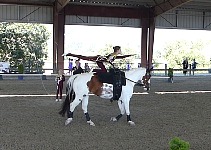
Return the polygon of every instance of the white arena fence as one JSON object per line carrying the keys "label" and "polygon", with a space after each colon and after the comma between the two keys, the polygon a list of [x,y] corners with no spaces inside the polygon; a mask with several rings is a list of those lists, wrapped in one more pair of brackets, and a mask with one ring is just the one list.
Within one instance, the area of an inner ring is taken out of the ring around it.
{"label": "white arena fence", "polygon": [[[13,79],[24,80],[28,80],[37,79],[44,80],[51,79],[55,80],[55,76],[56,78],[57,74],[52,74],[48,75],[42,74],[0,74],[0,80],[7,79]],[[65,75],[68,79],[70,75],[66,75],[68,74]]]}
{"label": "white arena fence", "polygon": [[[44,80],[51,79],[55,79],[55,78],[57,74],[56,73],[44,74],[46,73],[40,74],[22,74],[4,73],[0,73],[0,80],[7,79],[17,79],[21,80],[26,79],[39,79]],[[187,75],[185,76],[191,76],[196,75],[194,76],[201,75],[211,75],[211,69],[197,69],[193,70],[191,69],[187,69]],[[167,77],[168,75],[168,69],[158,69],[154,68],[152,72],[152,75],[155,76],[162,76]],[[173,72],[174,76],[184,76],[183,73],[183,69],[173,69]],[[64,71],[65,73],[65,75],[68,79],[70,75],[71,77],[71,72],[69,73],[68,69],[65,69]],[[51,70],[52,73],[53,71],[53,69],[47,69],[49,70],[47,71]]]}

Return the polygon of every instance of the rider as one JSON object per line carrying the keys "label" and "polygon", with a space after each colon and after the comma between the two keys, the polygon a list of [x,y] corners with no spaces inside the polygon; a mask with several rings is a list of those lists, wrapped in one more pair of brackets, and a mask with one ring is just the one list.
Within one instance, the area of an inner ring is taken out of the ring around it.
{"label": "rider", "polygon": [[121,47],[119,46],[114,46],[113,48],[114,52],[105,57],[99,57],[96,61],[96,62],[99,68],[100,67],[101,68],[101,72],[107,72],[107,68],[106,70],[104,63],[103,65],[103,61],[106,61],[111,63],[115,60],[117,55],[120,54],[121,54]]}

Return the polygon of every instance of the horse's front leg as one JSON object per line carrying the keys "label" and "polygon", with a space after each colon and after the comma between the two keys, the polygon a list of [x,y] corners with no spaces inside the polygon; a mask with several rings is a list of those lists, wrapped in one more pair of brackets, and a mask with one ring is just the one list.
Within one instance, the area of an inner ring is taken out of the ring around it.
{"label": "horse's front leg", "polygon": [[134,126],[135,124],[131,119],[130,115],[130,111],[129,106],[130,99],[126,99],[128,100],[125,100],[124,105],[127,117],[127,120],[128,124]]}
{"label": "horse's front leg", "polygon": [[88,105],[88,102],[89,96],[87,95],[83,98],[82,103],[82,109],[85,115],[87,123],[92,126],[95,126],[94,122],[91,121],[89,114],[87,110],[88,108],[87,109]]}
{"label": "horse's front leg", "polygon": [[115,117],[111,117],[111,121],[113,121],[114,122],[119,120],[125,113],[125,108],[123,102],[120,100],[118,100],[118,105],[120,110],[120,114],[119,115]]}
{"label": "horse's front leg", "polygon": [[66,121],[65,120],[65,125],[67,125],[71,123],[73,119],[73,113],[76,107],[81,101],[81,100],[76,97],[72,103],[70,103],[70,108],[68,112],[67,113],[67,117],[68,117]]}

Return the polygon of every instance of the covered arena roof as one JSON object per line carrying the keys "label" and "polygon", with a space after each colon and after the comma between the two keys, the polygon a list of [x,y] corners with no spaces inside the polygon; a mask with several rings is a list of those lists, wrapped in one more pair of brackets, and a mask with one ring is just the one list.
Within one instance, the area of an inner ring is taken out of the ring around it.
{"label": "covered arena roof", "polygon": [[[88,5],[93,5],[108,6],[127,7],[155,7],[157,6],[166,7],[166,4],[165,6],[161,6],[162,3],[170,4],[168,5],[173,5],[178,2],[183,3],[183,2],[185,3],[181,5],[176,8],[183,9],[187,9],[205,11],[210,11],[211,13],[211,1],[209,0],[58,0],[59,3],[67,5],[68,4]],[[0,0],[0,3],[3,4],[9,4],[28,5],[36,5],[51,6],[53,5],[55,0]],[[164,8],[159,8],[162,9]]]}
{"label": "covered arena roof", "polygon": [[[61,56],[64,52],[64,25],[80,24],[87,25],[110,25],[136,27],[142,28],[141,55],[141,64],[144,66],[148,65],[151,66],[152,61],[154,30],[155,28],[167,28],[188,29],[211,30],[211,0],[0,0],[0,22],[22,22],[33,23],[31,22],[40,23],[53,23],[54,32],[53,57],[53,63],[53,69],[55,73],[57,68],[64,68],[64,58]],[[149,34],[147,33],[149,28]]]}

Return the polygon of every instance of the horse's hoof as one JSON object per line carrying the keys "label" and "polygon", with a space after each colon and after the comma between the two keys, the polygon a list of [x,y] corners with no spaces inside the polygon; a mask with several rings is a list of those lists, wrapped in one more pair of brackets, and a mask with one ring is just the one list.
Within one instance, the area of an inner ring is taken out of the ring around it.
{"label": "horse's hoof", "polygon": [[92,126],[95,126],[94,122],[93,122],[90,120],[86,122],[88,123],[88,124]]}
{"label": "horse's hoof", "polygon": [[116,122],[117,121],[116,117],[111,117],[110,121]]}
{"label": "horse's hoof", "polygon": [[74,118],[68,118],[65,122],[65,126],[71,123],[73,119]]}
{"label": "horse's hoof", "polygon": [[132,121],[128,121],[128,124],[131,126],[135,126],[135,123]]}

